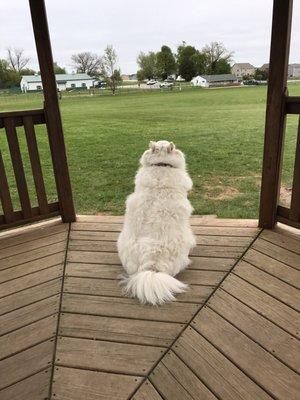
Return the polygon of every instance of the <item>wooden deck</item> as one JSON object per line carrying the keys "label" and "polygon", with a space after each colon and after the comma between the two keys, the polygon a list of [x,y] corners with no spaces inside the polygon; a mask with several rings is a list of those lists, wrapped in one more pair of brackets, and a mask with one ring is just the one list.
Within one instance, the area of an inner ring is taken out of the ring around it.
{"label": "wooden deck", "polygon": [[118,284],[118,276],[122,271],[116,251],[116,242],[123,218],[86,216],[71,225],[58,222],[45,223],[0,235],[0,400],[143,400],[270,399],[295,400],[300,398],[299,314],[300,302],[300,235],[287,228],[279,227],[272,231],[258,229],[256,220],[221,220],[210,217],[194,217],[191,222],[199,244],[192,252],[192,266],[179,277],[190,284],[190,291],[179,296],[177,301],[160,307],[142,306],[136,300],[123,297]]}

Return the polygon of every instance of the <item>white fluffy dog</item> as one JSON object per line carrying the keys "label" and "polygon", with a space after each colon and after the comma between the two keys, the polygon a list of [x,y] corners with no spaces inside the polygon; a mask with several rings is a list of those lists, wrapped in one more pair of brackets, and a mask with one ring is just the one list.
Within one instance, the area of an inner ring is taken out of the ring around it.
{"label": "white fluffy dog", "polygon": [[118,252],[127,276],[123,277],[122,283],[126,294],[132,297],[136,297],[143,303],[160,304],[166,301],[174,300],[174,294],[184,292],[188,286],[173,277],[188,266],[190,262],[188,258],[189,251],[195,244],[195,239],[189,223],[189,218],[193,210],[186,193],[192,188],[192,181],[186,170],[184,154],[171,142],[166,141],[150,142],[149,143],[149,150],[145,151],[140,160],[141,166],[137,173],[135,181],[135,191],[127,198],[125,219],[123,228],[118,239]]}

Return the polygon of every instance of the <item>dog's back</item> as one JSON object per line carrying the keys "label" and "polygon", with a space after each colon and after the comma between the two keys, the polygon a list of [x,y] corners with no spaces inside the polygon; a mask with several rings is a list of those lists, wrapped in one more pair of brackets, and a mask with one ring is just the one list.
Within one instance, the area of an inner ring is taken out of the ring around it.
{"label": "dog's back", "polygon": [[130,295],[138,297],[140,301],[155,304],[174,299],[174,294],[186,290],[186,285],[172,277],[189,264],[188,254],[195,241],[189,223],[189,219],[192,209],[187,197],[187,192],[192,188],[192,182],[185,169],[184,155],[171,143],[163,141],[155,143],[151,142],[151,149],[145,152],[141,159],[142,165],[137,174],[135,184],[135,191],[127,198],[124,226],[118,240],[118,250],[123,265],[128,275],[123,281],[125,285],[125,291]]}

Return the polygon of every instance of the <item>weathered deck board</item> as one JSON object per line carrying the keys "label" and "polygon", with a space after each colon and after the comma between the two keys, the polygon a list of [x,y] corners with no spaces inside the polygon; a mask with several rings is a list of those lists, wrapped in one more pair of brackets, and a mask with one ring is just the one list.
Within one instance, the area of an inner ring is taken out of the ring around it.
{"label": "weathered deck board", "polygon": [[264,291],[277,299],[294,308],[300,312],[300,291],[275,277],[272,276],[244,261],[242,261],[234,268],[234,273],[248,282]]}
{"label": "weathered deck board", "polygon": [[271,257],[261,253],[253,249],[249,249],[243,258],[247,262],[268,273],[300,289],[300,271],[286,265],[276,260]]}
{"label": "weathered deck board", "polygon": [[106,399],[117,400],[127,400],[141,381],[141,377],[100,372],[96,371],[81,370],[72,368],[60,367],[55,368],[53,388],[53,399],[66,400],[81,400],[85,399],[92,400]]}
{"label": "weathered deck board", "polygon": [[230,359],[236,364],[251,378],[260,385],[268,390],[275,398],[284,400],[288,398],[292,400],[298,399],[300,388],[300,376],[279,361],[269,353],[213,311],[207,308],[203,308],[193,322],[194,328],[215,346],[219,349]]}
{"label": "weathered deck board", "polygon": [[141,376],[147,374],[156,360],[162,355],[165,350],[160,347],[156,347],[121,343],[65,337],[59,337],[56,358],[57,365],[67,366],[75,368],[90,369],[124,374],[128,374]]}
{"label": "weathered deck board", "polygon": [[295,357],[296,354],[300,354],[300,342],[280,328],[230,295],[222,290],[218,290],[208,302],[209,307],[226,319],[229,322],[252,339],[289,366],[298,372],[300,372],[300,361],[299,357]]}
{"label": "weathered deck board", "polygon": [[46,317],[54,314],[58,312],[59,306],[59,295],[55,295],[21,308],[10,312],[0,316],[0,335],[4,334],[32,323]]}
{"label": "weathered deck board", "polygon": [[0,389],[16,383],[17,382],[30,376],[44,369],[48,368],[52,361],[53,354],[54,348],[54,341],[49,340],[44,342],[8,358],[2,360],[0,365],[1,369]]}
{"label": "weathered deck board", "polygon": [[17,266],[5,269],[0,271],[0,284],[3,282],[21,277],[32,273],[41,271],[43,269],[54,266],[63,264],[65,255],[65,252],[60,252],[55,254],[47,256],[42,259],[38,259],[25,264],[21,264]]}
{"label": "weathered deck board", "polygon": [[195,400],[199,399],[204,400],[213,400],[217,398],[177,356],[170,351],[162,360],[150,375],[149,378],[152,383],[167,400]]}
{"label": "weathered deck board", "polygon": [[49,388],[51,375],[51,369],[47,369],[42,371],[15,384],[1,391],[0,392],[0,396],[1,400],[39,400],[46,399],[48,395]]}
{"label": "weathered deck board", "polygon": [[[0,270],[16,266],[22,264],[28,263],[35,260],[40,259],[41,263],[43,258],[51,254],[59,253],[60,252],[65,251],[66,247],[66,241],[64,241],[40,248],[24,253],[19,254],[4,258],[0,260]],[[26,268],[26,264],[24,267]]]}
{"label": "weathered deck board", "polygon": [[228,400],[251,400],[255,399],[266,400],[271,400],[271,397],[262,389],[258,386],[234,364],[220,352],[202,336],[193,329],[189,327],[179,338],[173,347],[174,351],[186,364],[206,385],[212,391],[221,399]]}
{"label": "weathered deck board", "polygon": [[268,319],[284,329],[291,334],[300,338],[299,326],[300,320],[300,314],[293,309],[245,281],[232,274],[226,278],[226,279],[222,284],[222,288],[229,293]]}
{"label": "weathered deck board", "polygon": [[79,313],[104,316],[120,317],[129,318],[133,318],[157,321],[187,323],[197,311],[199,307],[199,304],[181,303],[177,302],[169,303],[159,307],[154,307],[147,305],[140,305],[136,299],[122,298],[115,298],[99,296],[67,294],[64,294],[63,298],[62,309],[63,312]]}
{"label": "weathered deck board", "polygon": [[24,243],[8,247],[0,250],[0,260],[9,257],[28,252],[54,244],[64,241],[67,237],[67,231],[65,230],[60,233],[54,234],[42,238],[38,238],[29,242]]}
{"label": "weathered deck board", "polygon": [[119,342],[138,344],[143,344],[157,346],[168,347],[180,332],[184,325],[177,323],[173,323],[149,321],[121,318],[94,316],[95,315],[67,314],[61,314],[59,334],[62,336],[68,336],[101,340],[109,340]]}
{"label": "weathered deck board", "polygon": [[146,380],[138,390],[134,396],[133,395],[132,400],[163,400],[163,399],[156,390],[150,382],[151,381]]}
{"label": "weathered deck board", "polygon": [[40,284],[57,278],[63,275],[63,265],[55,265],[57,266],[50,267],[43,270],[32,273],[16,279],[11,280],[1,284],[0,289],[0,298],[10,295],[17,292]]}
{"label": "weathered deck board", "polygon": [[37,343],[45,341],[54,337],[56,333],[57,319],[57,314],[40,320],[18,329],[10,333],[4,335],[0,337],[0,359],[7,357],[15,353],[19,352],[37,344]]}
{"label": "weathered deck board", "polygon": [[263,239],[260,239],[256,240],[252,247],[256,250],[260,251],[260,252],[269,256],[279,261],[299,270],[300,268],[300,255],[296,253],[276,245]]}
{"label": "weathered deck board", "polygon": [[296,239],[284,234],[274,231],[268,230],[264,230],[260,236],[261,238],[286,249],[294,252],[300,254],[300,238]]}
{"label": "weathered deck board", "polygon": [[[2,233],[0,233],[0,251],[8,247],[19,245],[30,241],[34,241],[40,238],[46,237],[63,232],[67,231],[69,227],[69,224],[64,224],[60,222],[56,222],[51,224],[47,223],[47,224],[43,223],[43,227],[35,227],[33,224],[31,227],[23,228],[27,230],[24,230],[16,234],[2,236]],[[11,230],[10,232],[15,232],[15,230]],[[17,229],[18,232],[21,229]]]}
{"label": "weathered deck board", "polygon": [[19,309],[28,305],[57,294],[60,294],[61,288],[61,284],[62,278],[58,278],[38,285],[21,291],[5,297],[0,299],[0,313],[3,314],[10,312],[14,310]]}

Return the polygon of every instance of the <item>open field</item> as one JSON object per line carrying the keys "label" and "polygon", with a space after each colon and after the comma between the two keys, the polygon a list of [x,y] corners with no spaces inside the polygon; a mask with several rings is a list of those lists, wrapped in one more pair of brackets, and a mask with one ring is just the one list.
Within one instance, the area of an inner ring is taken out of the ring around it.
{"label": "open field", "polygon": [[[148,144],[149,140],[167,139],[172,140],[186,153],[189,171],[194,182],[194,189],[191,195],[191,200],[197,214],[216,214],[221,217],[250,218],[257,218],[264,127],[266,87],[249,87],[245,88],[227,88],[215,90],[186,89],[181,92],[176,91],[164,92],[158,91],[136,92],[115,95],[63,95],[61,107],[72,182],[77,213],[105,213],[120,214],[124,212],[124,203],[126,196],[133,190],[133,181],[139,157]],[[297,120],[295,116],[290,116],[287,123],[286,147],[284,161],[284,186],[289,187],[291,181],[294,157]],[[42,106],[42,94],[37,94],[0,96],[0,111],[38,107]],[[37,127],[38,139],[46,182],[50,199],[54,201],[54,184],[51,171],[47,139],[43,127]],[[4,154],[5,162],[13,189],[13,197],[17,197],[12,174],[5,136],[0,136],[0,148]],[[289,89],[291,95],[299,95],[300,85],[292,84]],[[20,137],[21,147],[26,146],[20,129]],[[24,162],[28,171],[28,157],[24,156]],[[33,181],[27,173],[30,186]]]}

